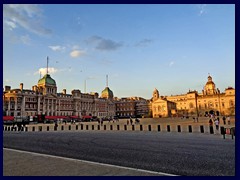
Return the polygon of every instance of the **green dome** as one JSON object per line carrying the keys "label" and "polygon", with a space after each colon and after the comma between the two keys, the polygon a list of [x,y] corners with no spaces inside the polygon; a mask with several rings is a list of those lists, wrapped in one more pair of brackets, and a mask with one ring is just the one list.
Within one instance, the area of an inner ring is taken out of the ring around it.
{"label": "green dome", "polygon": [[113,92],[108,88],[110,87],[106,87],[102,92],[102,97],[105,98],[113,98]]}
{"label": "green dome", "polygon": [[44,84],[56,86],[56,84],[55,80],[51,78],[49,74],[45,74],[47,75],[43,75],[45,76],[39,80],[38,83],[39,84]]}

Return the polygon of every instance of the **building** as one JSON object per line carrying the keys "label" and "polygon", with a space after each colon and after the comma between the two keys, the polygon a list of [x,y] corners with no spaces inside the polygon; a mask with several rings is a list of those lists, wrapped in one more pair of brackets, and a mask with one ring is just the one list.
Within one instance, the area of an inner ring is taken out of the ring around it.
{"label": "building", "polygon": [[153,97],[151,101],[153,118],[163,114],[156,110],[156,108],[158,109],[158,105],[163,99],[176,104],[176,108],[172,105],[167,107],[172,107],[171,111],[168,110],[169,114],[166,116],[179,115],[186,115],[184,116],[193,115],[198,115],[202,116],[209,113],[213,113],[213,112],[217,115],[235,115],[235,89],[231,87],[226,88],[225,91],[221,93],[219,89],[218,89],[213,81],[211,76],[209,74],[208,79],[201,93],[198,93],[196,90],[187,92],[186,94],[166,96],[159,97],[159,93],[156,88],[153,93]]}
{"label": "building", "polygon": [[61,93],[57,93],[57,85],[54,79],[52,79],[50,75],[47,73],[44,77],[39,80],[37,85],[32,86],[32,90],[24,89],[22,82],[19,89],[13,89],[9,86],[5,86],[3,94],[3,111],[4,115],[9,116],[32,116],[39,115],[43,114],[47,116],[76,116],[81,117],[87,115],[102,117],[115,115],[115,106],[112,100],[108,98],[99,98],[97,93],[93,93],[89,94],[87,93],[83,93],[79,90],[73,90],[68,95],[65,88]]}

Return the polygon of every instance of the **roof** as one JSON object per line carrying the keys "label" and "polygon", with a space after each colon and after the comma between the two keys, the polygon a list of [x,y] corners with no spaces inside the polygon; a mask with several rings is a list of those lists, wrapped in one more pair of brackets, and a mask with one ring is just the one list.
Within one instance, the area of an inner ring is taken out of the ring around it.
{"label": "roof", "polygon": [[102,97],[105,98],[113,98],[113,92],[108,88],[110,87],[106,87],[102,92]]}
{"label": "roof", "polygon": [[56,86],[56,83],[54,79],[53,80],[49,74],[47,74],[42,77],[44,78],[41,78],[38,82],[38,84],[43,84],[52,85]]}

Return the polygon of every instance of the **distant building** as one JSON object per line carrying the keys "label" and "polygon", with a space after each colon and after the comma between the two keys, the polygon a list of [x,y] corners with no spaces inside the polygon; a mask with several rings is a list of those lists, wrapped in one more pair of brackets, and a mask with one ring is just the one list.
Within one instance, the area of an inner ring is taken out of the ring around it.
{"label": "distant building", "polygon": [[3,111],[5,115],[10,116],[30,116],[39,115],[43,114],[49,116],[77,116],[81,117],[85,115],[89,115],[101,117],[111,116],[115,116],[115,107],[114,103],[111,99],[111,97],[107,98],[99,98],[97,93],[93,93],[89,94],[87,93],[83,93],[79,90],[72,90],[71,94],[67,94],[65,88],[61,93],[57,93],[57,86],[55,80],[51,78],[50,74],[46,74],[45,76],[38,81],[38,84],[32,87],[32,90],[24,89],[22,82],[19,89],[13,89],[9,86],[5,86],[3,94]]}
{"label": "distant building", "polygon": [[[152,113],[153,117],[164,116],[183,115],[187,116],[188,115],[198,115],[202,116],[208,113],[213,113],[213,112],[217,115],[235,115],[235,89],[231,87],[225,88],[225,92],[221,93],[219,89],[215,85],[213,81],[211,76],[209,74],[208,80],[203,89],[201,94],[196,91],[190,91],[185,94],[159,97],[159,93],[157,89],[154,90],[152,100],[151,99]],[[172,104],[171,103],[175,103],[175,106]],[[165,106],[164,102],[165,100]]]}

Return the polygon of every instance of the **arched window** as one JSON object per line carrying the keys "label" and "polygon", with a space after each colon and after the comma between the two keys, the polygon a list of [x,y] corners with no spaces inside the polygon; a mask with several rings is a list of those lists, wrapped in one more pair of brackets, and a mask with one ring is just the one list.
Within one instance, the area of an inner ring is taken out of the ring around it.
{"label": "arched window", "polygon": [[189,103],[189,107],[190,109],[194,108],[193,103]]}

